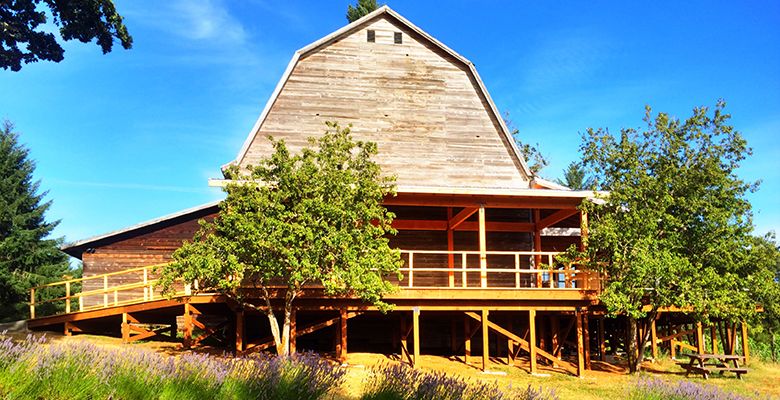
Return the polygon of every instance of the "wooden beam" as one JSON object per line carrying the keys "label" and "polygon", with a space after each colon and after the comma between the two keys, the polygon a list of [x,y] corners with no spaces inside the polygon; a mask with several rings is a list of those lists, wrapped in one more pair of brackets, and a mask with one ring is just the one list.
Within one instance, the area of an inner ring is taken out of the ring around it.
{"label": "wooden beam", "polygon": [[[444,220],[409,220],[395,219],[391,224],[393,228],[400,230],[414,230],[437,231],[444,231],[448,230],[448,223]],[[486,223],[486,230],[492,232],[533,232],[535,224],[526,222],[504,222],[494,221]],[[478,221],[465,221],[460,224],[453,230],[458,231],[471,231],[475,232],[479,230],[479,226]]]}
{"label": "wooden beam", "polygon": [[470,319],[467,315],[464,319],[464,362],[469,365],[471,353],[471,342],[472,332],[470,326]]}
{"label": "wooden beam", "polygon": [[743,355],[745,358],[745,364],[748,364],[750,360],[748,328],[746,321],[743,320],[741,323],[741,327]]}
{"label": "wooden beam", "polygon": [[419,308],[415,308],[412,312],[413,322],[413,348],[414,354],[413,358],[415,367],[419,365],[420,357],[420,337],[419,318],[420,312]]}
{"label": "wooden beam", "polygon": [[[452,253],[454,250],[454,233],[451,227],[447,229],[447,238],[448,260],[448,267],[450,270],[448,273],[448,284],[450,288],[454,287],[454,253]],[[450,222],[453,217],[453,211],[451,207],[447,207],[447,217]]]}
{"label": "wooden beam", "polygon": [[343,363],[346,361],[347,349],[347,321],[348,317],[346,308],[342,308],[340,311],[338,333],[338,341],[336,350],[338,360]]}
{"label": "wooden beam", "polygon": [[487,287],[487,257],[486,232],[485,227],[486,213],[484,205],[480,205],[479,210],[479,240],[480,262],[480,285],[483,289]]}
{"label": "wooden beam", "polygon": [[580,205],[582,198],[545,197],[537,196],[510,196],[488,195],[463,195],[399,193],[395,196],[389,196],[384,199],[383,205],[429,206],[448,207],[478,207],[481,203],[490,208],[534,208],[557,209],[575,209]]}
{"label": "wooden beam", "polygon": [[587,212],[583,211],[581,212],[580,225],[581,230],[580,235],[580,250],[583,251],[587,248],[587,241],[589,232],[588,223],[588,216]]}
{"label": "wooden beam", "polygon": [[577,377],[583,377],[585,368],[584,350],[583,329],[582,312],[578,309],[575,316],[576,320],[577,352]]}
{"label": "wooden beam", "polygon": [[464,222],[475,213],[479,211],[481,207],[466,207],[458,213],[452,217],[448,219],[448,229],[451,230],[457,228],[460,224]]}
{"label": "wooden beam", "polygon": [[713,322],[710,326],[710,330],[712,354],[719,354],[717,335],[718,335],[717,328],[716,326]]}
{"label": "wooden beam", "polygon": [[245,333],[244,329],[245,322],[244,317],[245,319],[244,312],[241,310],[235,312],[235,349],[237,353],[241,353],[244,349],[244,337]]}
{"label": "wooden beam", "polygon": [[696,344],[697,350],[696,350],[699,354],[703,354],[706,352],[705,351],[702,322],[697,322],[696,325]]}
{"label": "wooden beam", "polygon": [[561,357],[560,350],[560,340],[561,342],[560,333],[560,323],[558,315],[553,315],[550,317],[551,335],[551,352],[555,357],[559,358]]}
{"label": "wooden beam", "polygon": [[[542,251],[541,236],[541,231],[536,227],[534,228],[533,249],[537,252]],[[534,255],[534,269],[540,269],[541,261],[541,254]],[[533,220],[535,224],[538,224],[540,217],[540,209],[533,209]],[[541,272],[536,275],[536,287],[542,287],[542,274]]]}
{"label": "wooden beam", "polygon": [[570,217],[577,214],[578,210],[563,209],[565,210],[559,210],[540,220],[536,220],[535,230],[541,230],[545,228],[549,227]]}
{"label": "wooden beam", "polygon": [[654,318],[651,323],[651,341],[652,357],[654,362],[658,362],[658,349],[657,326],[657,318]]}
{"label": "wooden beam", "polygon": [[482,324],[482,370],[483,372],[488,370],[489,354],[489,320],[488,318],[489,312],[486,308],[481,310]]}
{"label": "wooden beam", "polygon": [[533,310],[529,310],[529,339],[530,367],[530,374],[537,374],[537,351],[536,326],[536,310],[531,309]]}
{"label": "wooden beam", "polygon": [[184,329],[183,348],[190,348],[192,343],[193,323],[192,311],[192,306],[189,302],[185,302],[184,307]]}
{"label": "wooden beam", "polygon": [[400,316],[399,320],[401,333],[400,338],[400,342],[401,350],[400,348],[401,357],[406,357],[409,365],[414,366],[414,361],[409,351],[408,347],[408,343],[407,339],[411,329],[407,327],[407,321],[403,312],[398,315]]}

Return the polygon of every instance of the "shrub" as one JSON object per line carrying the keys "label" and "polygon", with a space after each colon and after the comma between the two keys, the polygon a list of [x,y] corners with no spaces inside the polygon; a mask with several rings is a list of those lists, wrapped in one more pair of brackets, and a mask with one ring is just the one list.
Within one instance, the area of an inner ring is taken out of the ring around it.
{"label": "shrub", "polygon": [[361,400],[479,400],[483,399],[498,400],[558,400],[554,392],[538,391],[529,386],[521,391],[509,387],[502,391],[496,383],[482,383],[470,382],[462,378],[448,376],[443,373],[435,372],[425,372],[413,369],[403,364],[395,365],[383,365],[372,370],[364,389]]}
{"label": "shrub", "polygon": [[235,358],[219,357],[200,354],[187,354],[177,357],[168,356],[130,346],[118,348],[109,348],[81,342],[46,343],[45,339],[35,339],[28,336],[27,340],[16,343],[7,338],[0,340],[0,397],[7,399],[87,399],[106,398],[131,400],[160,399],[202,399],[207,398],[230,399],[320,399],[343,381],[344,371],[316,355],[304,353],[287,359],[265,355]]}
{"label": "shrub", "polygon": [[656,378],[651,378],[641,377],[635,384],[630,393],[629,400],[747,400],[751,398],[725,391],[715,386],[695,383],[690,381],[685,381],[671,382]]}

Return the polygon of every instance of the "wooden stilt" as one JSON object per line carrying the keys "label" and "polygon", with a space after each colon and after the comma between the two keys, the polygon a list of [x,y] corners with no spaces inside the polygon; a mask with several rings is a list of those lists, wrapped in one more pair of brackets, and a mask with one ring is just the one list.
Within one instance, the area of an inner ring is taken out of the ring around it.
{"label": "wooden stilt", "polygon": [[290,354],[295,354],[297,351],[297,328],[296,323],[297,313],[295,308],[292,307],[290,317],[290,336],[289,340],[290,340],[289,350]]}
{"label": "wooden stilt", "polygon": [[470,319],[467,315],[464,318],[464,361],[466,364],[470,364],[471,348],[471,336]]}
{"label": "wooden stilt", "polygon": [[413,331],[414,363],[415,367],[419,365],[420,359],[420,333],[419,322],[420,310],[418,306],[413,309]]}
{"label": "wooden stilt", "polygon": [[577,373],[578,377],[583,377],[585,368],[584,344],[583,333],[583,326],[582,313],[579,309],[575,312],[576,322],[577,346]]}
{"label": "wooden stilt", "polygon": [[736,354],[736,340],[737,334],[736,323],[732,322],[730,322],[728,326],[730,349],[729,354],[733,355]]}
{"label": "wooden stilt", "polygon": [[705,353],[705,351],[702,322],[697,322],[696,325],[696,337],[697,351],[700,355]]}
{"label": "wooden stilt", "polygon": [[603,316],[598,319],[598,332],[599,350],[600,360],[605,363],[606,360],[606,356],[605,333],[605,319]]}
{"label": "wooden stilt", "polygon": [[550,317],[551,335],[551,349],[552,353],[555,357],[560,359],[561,355],[560,348],[560,344],[561,340],[560,335],[560,323],[559,318],[556,314]]}
{"label": "wooden stilt", "polygon": [[482,320],[482,371],[487,371],[488,367],[489,359],[489,329],[488,318],[489,312],[487,309],[483,309],[481,314]]}
{"label": "wooden stilt", "polygon": [[130,331],[128,319],[128,315],[125,311],[125,313],[122,313],[122,318],[121,329],[122,339],[123,343],[129,343],[130,333]]}
{"label": "wooden stilt", "polygon": [[657,318],[654,318],[651,323],[651,346],[653,362],[658,360],[657,332]]}
{"label": "wooden stilt", "polygon": [[244,312],[241,310],[235,312],[235,349],[237,353],[244,352],[244,337],[245,333],[244,329],[245,322],[244,317],[245,319]]}
{"label": "wooden stilt", "polygon": [[531,374],[537,374],[537,351],[536,328],[536,310],[532,309],[533,310],[529,310],[529,342],[530,364],[530,370]]}
{"label": "wooden stilt", "polygon": [[746,321],[743,320],[741,323],[741,327],[742,345],[743,355],[745,358],[745,364],[748,364],[750,360],[749,346],[748,327]]}
{"label": "wooden stilt", "polygon": [[586,369],[589,370],[591,369],[590,338],[589,327],[589,315],[587,311],[582,314],[583,328],[584,355],[584,364]]}
{"label": "wooden stilt", "polygon": [[537,330],[537,338],[539,342],[539,348],[546,351],[548,350],[547,334],[548,332],[546,325],[546,319],[544,315],[542,315],[537,318],[536,322]]}
{"label": "wooden stilt", "polygon": [[343,363],[346,361],[347,353],[347,320],[348,320],[346,308],[341,308],[340,310],[339,331],[338,335],[339,341],[337,348],[337,357],[339,361]]}
{"label": "wooden stilt", "polygon": [[192,341],[193,326],[193,322],[192,307],[188,301],[184,305],[184,329],[183,348],[190,348]]}

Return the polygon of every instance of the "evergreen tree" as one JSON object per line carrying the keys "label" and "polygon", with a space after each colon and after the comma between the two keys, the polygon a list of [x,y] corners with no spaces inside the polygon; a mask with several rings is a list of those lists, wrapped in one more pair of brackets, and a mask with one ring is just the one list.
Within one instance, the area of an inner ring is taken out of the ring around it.
{"label": "evergreen tree", "polygon": [[571,162],[564,171],[563,179],[558,179],[556,180],[558,184],[565,186],[573,190],[585,190],[594,189],[595,183],[591,177],[588,177],[582,165],[576,162]]}
{"label": "evergreen tree", "polygon": [[[14,131],[13,124],[5,120],[0,128],[0,306],[0,322],[27,318],[27,303],[29,299],[29,289],[34,286],[62,279],[69,271],[66,255],[59,250],[60,239],[53,239],[49,237],[59,221],[46,222],[45,214],[52,202],[43,200],[47,192],[39,193],[39,182],[33,182],[34,162],[28,158],[28,150],[18,142],[18,136]],[[64,295],[53,289],[39,294],[38,299],[57,297]],[[49,303],[40,308],[39,313],[44,314],[53,310],[58,305]]]}
{"label": "evergreen tree", "polygon": [[347,20],[351,23],[370,13],[374,11],[379,7],[376,0],[358,0],[356,6],[349,5],[346,16]]}

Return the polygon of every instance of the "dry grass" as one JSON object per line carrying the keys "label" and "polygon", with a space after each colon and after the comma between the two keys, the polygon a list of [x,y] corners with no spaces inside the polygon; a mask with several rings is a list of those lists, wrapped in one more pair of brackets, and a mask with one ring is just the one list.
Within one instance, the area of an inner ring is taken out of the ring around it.
{"label": "dry grass", "polygon": [[[425,370],[438,371],[460,376],[468,379],[495,382],[502,386],[525,387],[529,385],[535,387],[554,388],[561,399],[593,400],[600,399],[618,399],[625,398],[632,383],[637,377],[626,374],[624,367],[593,361],[593,370],[587,372],[585,378],[578,378],[560,370],[540,365],[539,376],[529,375],[527,362],[518,360],[515,366],[506,365],[505,359],[495,359],[490,366],[491,374],[486,374],[481,371],[481,358],[474,357],[472,362],[477,364],[467,365],[458,359],[439,356],[422,355],[418,366]],[[687,379],[697,382],[711,384],[733,392],[750,395],[758,393],[761,397],[780,398],[780,365],[754,362],[749,365],[750,372],[739,381],[733,374],[712,377],[706,381],[700,377],[692,377]],[[358,398],[362,391],[362,386],[369,373],[370,367],[384,363],[397,363],[396,357],[370,353],[350,353],[345,366],[348,370],[346,382],[336,393],[336,398],[351,399]],[[670,359],[663,359],[656,363],[648,362],[644,364],[645,373],[668,380],[686,380],[683,370]],[[87,340],[93,343],[109,346],[122,346],[121,339],[101,336],[81,335],[66,337],[50,333],[46,335],[54,340]],[[180,343],[149,341],[131,344],[172,355],[181,354]],[[223,350],[214,348],[201,348],[196,351],[222,355]]]}

